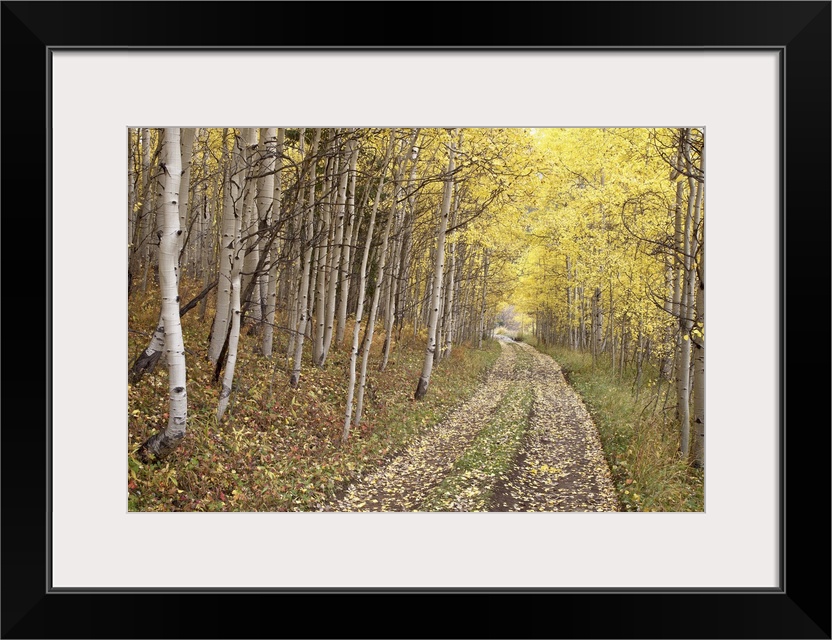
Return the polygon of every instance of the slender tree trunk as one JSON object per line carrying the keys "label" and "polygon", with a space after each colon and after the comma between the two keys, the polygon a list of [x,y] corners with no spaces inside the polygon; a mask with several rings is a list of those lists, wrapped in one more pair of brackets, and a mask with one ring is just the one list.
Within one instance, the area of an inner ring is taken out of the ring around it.
{"label": "slender tree trunk", "polygon": [[[319,367],[323,365],[324,337],[326,324],[327,280],[329,249],[329,237],[333,204],[332,193],[334,178],[337,173],[338,155],[332,155],[328,160],[325,175],[323,191],[323,203],[321,207],[322,217],[319,233],[320,241],[317,251],[316,286],[316,296],[317,300],[315,313],[316,323],[316,329],[313,347],[313,363]],[[333,137],[330,143],[330,149],[334,150],[336,145],[337,137]]]}
{"label": "slender tree trunk", "polygon": [[190,199],[190,186],[193,146],[195,134],[195,128],[181,128],[181,162],[182,170],[178,210],[180,229],[183,231],[178,238],[179,264],[185,264],[182,255],[184,251],[184,244],[186,237],[184,230],[188,228]]}
{"label": "slender tree trunk", "polygon": [[243,201],[242,230],[242,239],[244,250],[242,269],[241,290],[241,304],[249,313],[255,327],[260,324],[261,316],[261,302],[259,298],[259,280],[258,265],[260,261],[260,224],[255,199],[257,188],[256,176],[260,170],[260,155],[257,151],[257,136],[258,130],[254,128],[246,128],[242,130],[245,150],[245,163],[248,169],[245,176],[245,193]]}
{"label": "slender tree trunk", "polygon": [[[444,333],[445,345],[443,357],[450,357],[454,338],[454,307],[455,289],[456,283],[455,279],[456,265],[456,239],[450,245],[450,265],[448,271],[448,283],[446,295],[445,308]],[[458,194],[454,204],[453,223],[451,224],[456,224],[458,206],[459,206]]]}
{"label": "slender tree trunk", "polygon": [[382,167],[376,194],[370,216],[359,274],[358,299],[355,321],[353,329],[353,339],[350,359],[349,380],[347,390],[345,418],[341,439],[342,443],[348,440],[353,409],[353,401],[356,378],[356,369],[359,345],[360,328],[362,320],[367,276],[367,267],[377,212],[385,180],[385,172],[394,148],[395,138],[395,130],[391,130],[389,146]]}
{"label": "slender tree trunk", "polygon": [[290,385],[295,388],[299,385],[302,355],[307,323],[312,306],[309,297],[310,272],[312,263],[313,241],[314,231],[313,222],[315,203],[315,193],[317,160],[316,156],[321,136],[321,129],[317,127],[309,154],[310,166],[308,182],[308,210],[306,216],[306,234],[305,241],[306,247],[303,260],[303,272],[299,297],[299,319],[296,327],[293,364],[293,368],[290,378]]}
{"label": "slender tree trunk", "polygon": [[[382,245],[380,249],[378,268],[378,275],[374,288],[364,342],[362,357],[361,371],[357,397],[354,424],[358,426],[362,415],[367,376],[367,367],[371,350],[375,324],[379,303],[380,294],[384,277],[390,233],[397,210],[397,194],[400,190],[401,169],[395,178],[391,208],[388,217],[382,239]],[[404,158],[400,167],[404,167]]]}
{"label": "slender tree trunk", "polygon": [[[690,282],[694,290],[690,296],[695,298],[696,311],[695,324],[691,321],[690,326],[697,328],[691,332],[694,351],[694,432],[692,457],[694,466],[700,468],[705,466],[705,352],[704,336],[705,316],[704,281],[704,254],[701,243],[698,238],[704,239],[704,231],[702,223],[702,203],[704,195],[704,182],[699,182],[697,186],[694,208],[694,221],[692,258],[696,260],[696,267],[691,269]],[[700,170],[704,170],[704,159],[700,163]]]}
{"label": "slender tree trunk", "polygon": [[457,130],[453,130],[450,136],[448,169],[445,177],[444,194],[437,233],[436,258],[431,309],[428,325],[428,340],[423,368],[413,397],[418,400],[422,399],[427,392],[436,350],[436,335],[444,269],[444,246],[453,189],[455,165],[454,156],[455,149],[454,142]]}
{"label": "slender tree trunk", "polygon": [[[262,348],[263,354],[266,358],[272,357],[274,328],[276,311],[278,276],[278,246],[272,245],[269,269]],[[280,220],[282,213],[281,201],[282,197],[282,175],[281,177],[283,149],[285,138],[285,128],[279,128],[277,132],[277,136],[274,153],[275,159],[271,166],[275,172],[271,183],[272,189],[271,222]],[[270,128],[267,132],[267,140],[272,130]],[[266,189],[270,185],[267,180]]]}
{"label": "slender tree trunk", "polygon": [[328,295],[326,303],[326,325],[323,338],[323,349],[318,366],[324,366],[332,341],[336,307],[336,293],[340,279],[340,272],[342,264],[342,250],[344,238],[348,180],[354,171],[357,160],[358,149],[353,130],[349,132],[351,136],[346,146],[346,155],[349,164],[341,174],[338,186],[336,205],[336,225]]}
{"label": "slender tree trunk", "polygon": [[274,217],[274,170],[277,141],[275,128],[260,128],[259,133],[259,143],[257,149],[255,209],[256,209],[256,230],[259,234],[252,240],[258,255],[255,268],[257,274],[253,289],[252,310],[260,320],[261,336],[265,334],[265,324],[268,304],[267,295],[272,264],[271,255],[275,242],[267,237]]}
{"label": "slender tree trunk", "polygon": [[694,342],[694,364],[695,368],[694,385],[694,422],[695,426],[693,448],[693,463],[695,467],[702,468],[705,464],[705,349],[704,334],[705,312],[704,277],[704,254],[700,257],[698,285],[696,299],[696,310],[698,333]]}
{"label": "slender tree trunk", "polygon": [[357,176],[356,171],[358,155],[358,147],[356,143],[350,156],[348,189],[346,205],[347,227],[345,233],[346,243],[341,253],[340,282],[340,296],[335,343],[342,346],[344,339],[352,266],[351,258],[352,254],[352,248],[357,239],[353,237],[353,229],[357,230],[360,224],[356,224],[355,199],[356,180]]}
{"label": "slender tree trunk", "polygon": [[[680,318],[681,350],[677,374],[678,387],[677,392],[677,409],[679,414],[680,430],[680,449],[683,459],[687,459],[689,455],[690,439],[690,366],[691,362],[690,333],[692,326],[693,302],[695,271],[692,264],[692,250],[691,235],[693,230],[694,200],[699,198],[694,178],[689,178],[688,206],[684,224],[682,257],[683,263],[680,308]],[[687,146],[687,129],[685,135],[685,145]]]}
{"label": "slender tree trunk", "polygon": [[[302,272],[303,247],[301,239],[304,233],[304,225],[303,204],[305,200],[305,182],[302,176],[297,179],[300,183],[290,227],[292,243],[297,247],[292,249],[292,261],[289,271],[291,277],[286,280],[291,292],[290,303],[290,315],[288,321],[288,333],[286,357],[288,365],[295,352],[296,340],[301,311],[301,295],[302,277],[298,278]],[[301,128],[299,134],[301,155],[304,155],[304,145],[305,129]],[[295,250],[298,254],[295,259]]]}
{"label": "slender tree trunk", "polygon": [[482,344],[485,331],[485,322],[486,310],[489,264],[489,250],[485,248],[483,256],[484,265],[483,272],[482,294],[481,299],[480,319],[477,348],[482,350]]}
{"label": "slender tree trunk", "polygon": [[179,314],[178,269],[178,239],[182,232],[179,225],[178,204],[181,176],[180,133],[178,127],[166,130],[163,152],[165,170],[160,229],[159,272],[162,303],[162,319],[165,330],[165,349],[168,366],[169,390],[169,415],[167,427],[150,438],[140,447],[139,455],[143,460],[161,459],[170,454],[185,436],[187,417],[186,368],[185,351]]}
{"label": "slender tree trunk", "polygon": [[[216,365],[228,334],[231,300],[231,272],[234,259],[237,230],[239,220],[236,202],[241,192],[244,166],[234,131],[230,131],[234,140],[234,149],[227,170],[227,177],[223,186],[223,211],[221,240],[219,250],[219,283],[217,291],[216,310],[208,352],[208,360]],[[223,155],[227,155],[226,129],[223,129]]]}
{"label": "slender tree trunk", "polygon": [[165,345],[163,316],[161,315],[148,347],[139,355],[130,370],[130,380],[131,384],[137,384],[146,373],[151,373],[155,368],[162,354]]}
{"label": "slender tree trunk", "polygon": [[231,310],[232,322],[228,342],[227,357],[217,411],[217,423],[221,421],[227,409],[232,391],[232,387],[235,370],[240,332],[241,308],[241,299],[240,295],[241,285],[241,266],[242,258],[239,251],[235,256],[235,264],[232,270],[231,279]]}

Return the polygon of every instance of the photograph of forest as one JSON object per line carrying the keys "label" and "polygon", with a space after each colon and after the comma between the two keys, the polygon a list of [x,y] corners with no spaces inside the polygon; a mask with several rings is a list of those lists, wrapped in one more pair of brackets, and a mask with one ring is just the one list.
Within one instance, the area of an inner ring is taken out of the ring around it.
{"label": "photograph of forest", "polygon": [[237,127],[131,128],[127,130],[128,287],[127,506],[130,511],[201,512],[665,512],[704,511],[705,459],[704,128],[464,128]]}

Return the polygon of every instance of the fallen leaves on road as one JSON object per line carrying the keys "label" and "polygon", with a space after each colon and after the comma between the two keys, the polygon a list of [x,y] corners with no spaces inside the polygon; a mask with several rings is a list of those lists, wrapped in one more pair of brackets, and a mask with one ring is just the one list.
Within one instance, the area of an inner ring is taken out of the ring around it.
{"label": "fallen leaves on road", "polygon": [[348,487],[340,499],[319,506],[322,511],[618,511],[618,504],[595,426],[579,395],[567,384],[556,361],[523,343],[501,343],[501,356],[475,395],[385,464]]}

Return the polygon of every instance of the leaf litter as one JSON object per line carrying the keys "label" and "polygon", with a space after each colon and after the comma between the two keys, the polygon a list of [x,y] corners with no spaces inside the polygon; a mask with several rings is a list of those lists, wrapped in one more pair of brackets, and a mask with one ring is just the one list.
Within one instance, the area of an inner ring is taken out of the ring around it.
{"label": "leaf litter", "polygon": [[607,512],[620,510],[615,490],[594,422],[580,397],[566,381],[557,362],[524,343],[501,341],[501,354],[478,391],[441,422],[428,428],[404,449],[376,469],[362,475],[336,497],[317,506],[320,511],[356,512],[383,511],[397,512],[438,511]]}

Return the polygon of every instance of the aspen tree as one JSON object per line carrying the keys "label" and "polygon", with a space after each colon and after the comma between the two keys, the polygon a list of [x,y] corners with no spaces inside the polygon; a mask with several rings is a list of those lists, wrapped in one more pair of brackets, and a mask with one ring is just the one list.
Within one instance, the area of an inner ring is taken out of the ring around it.
{"label": "aspen tree", "polygon": [[373,337],[380,296],[387,260],[389,238],[392,226],[397,214],[398,195],[401,190],[401,180],[405,163],[405,157],[401,157],[398,171],[395,176],[393,184],[393,196],[391,200],[391,206],[382,237],[382,244],[379,250],[378,269],[378,274],[374,288],[365,335],[362,356],[362,360],[354,422],[357,427],[362,415],[367,376],[367,369]]}
{"label": "aspen tree", "polygon": [[355,229],[356,235],[360,224],[356,224],[355,197],[357,174],[356,174],[359,147],[356,143],[350,156],[348,189],[346,203],[347,226],[344,235],[346,242],[341,254],[340,277],[340,297],[335,340],[337,345],[342,345],[344,339],[352,266],[351,258],[353,246],[357,240],[353,235]]}
{"label": "aspen tree", "polygon": [[[219,424],[229,404],[236,366],[241,325],[242,313],[241,291],[242,287],[242,271],[245,259],[244,253],[246,245],[242,239],[243,223],[235,225],[235,236],[231,261],[230,283],[231,287],[230,307],[229,311],[231,322],[228,336],[227,353],[216,418]],[[244,191],[237,196],[236,200],[239,204],[240,210],[236,217],[237,220],[251,219],[253,204],[253,192],[254,186],[251,180],[246,179],[244,183],[238,184],[237,189]],[[254,129],[243,129],[240,147],[246,155],[246,165],[250,157],[250,152],[253,145]],[[243,212],[249,208],[248,215]]]}
{"label": "aspen tree", "polygon": [[433,278],[433,289],[428,326],[428,333],[426,353],[422,371],[413,397],[418,400],[422,399],[427,392],[436,350],[436,337],[444,268],[445,238],[453,188],[455,165],[454,159],[456,128],[450,132],[450,139],[448,145],[448,167],[444,181],[444,193],[439,218],[437,233],[435,267]]}
{"label": "aspen tree", "polygon": [[[217,290],[216,309],[208,352],[209,361],[216,364],[227,336],[230,323],[231,289],[231,270],[234,258],[237,233],[236,228],[240,222],[235,201],[241,191],[245,167],[239,141],[232,128],[231,132],[233,149],[226,171],[226,177],[223,184],[223,208],[219,260],[219,282]],[[226,138],[229,130],[223,129],[223,161],[228,153]]]}
{"label": "aspen tree", "polygon": [[178,267],[178,243],[182,231],[179,225],[178,203],[182,169],[180,147],[180,129],[171,127],[165,131],[162,154],[164,171],[159,230],[159,272],[162,307],[162,322],[165,329],[164,346],[168,369],[169,409],[168,426],[141,444],[139,456],[146,460],[164,458],[174,450],[185,435],[187,415],[186,368],[185,351],[179,314]]}
{"label": "aspen tree", "polygon": [[395,144],[395,129],[390,131],[390,140],[380,172],[379,181],[369,220],[359,273],[358,296],[358,301],[353,331],[353,338],[350,356],[349,377],[347,392],[345,418],[341,439],[342,443],[347,441],[349,435],[353,409],[353,402],[356,379],[356,369],[359,346],[359,338],[362,319],[366,287],[368,261],[373,235],[377,213],[385,181],[385,175]]}
{"label": "aspen tree", "polygon": [[302,353],[308,319],[312,305],[309,296],[310,272],[312,264],[314,233],[315,188],[317,179],[317,154],[322,132],[322,128],[317,128],[308,154],[309,162],[309,175],[307,179],[308,199],[307,211],[305,217],[304,237],[305,249],[303,257],[302,276],[299,295],[299,317],[295,332],[293,367],[290,377],[290,384],[293,388],[298,386],[300,377]]}
{"label": "aspen tree", "polygon": [[[262,347],[263,355],[268,358],[272,355],[278,279],[277,248],[272,244],[269,267]],[[285,139],[285,128],[278,128],[274,152],[275,159],[271,166],[274,172],[272,184],[271,220],[266,221],[269,226],[272,220],[279,220],[282,216],[282,178],[283,150]],[[270,128],[267,132],[267,139],[272,130]],[[265,183],[264,189],[268,188],[269,182]]]}
{"label": "aspen tree", "polygon": [[355,138],[355,130],[351,129],[349,139],[346,144],[345,156],[348,160],[347,165],[341,173],[338,185],[335,208],[335,230],[333,250],[330,265],[330,275],[326,303],[326,324],[324,329],[322,351],[317,365],[324,366],[330,348],[333,335],[333,324],[335,320],[336,302],[336,294],[340,279],[339,274],[342,263],[342,252],[345,229],[345,221],[348,183],[355,168],[355,164],[357,160],[358,148]]}

